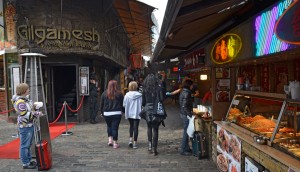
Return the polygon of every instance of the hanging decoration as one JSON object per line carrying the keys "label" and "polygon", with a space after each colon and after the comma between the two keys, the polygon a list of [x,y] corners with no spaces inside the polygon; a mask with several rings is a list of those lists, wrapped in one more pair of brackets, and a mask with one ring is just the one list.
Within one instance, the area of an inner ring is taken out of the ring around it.
{"label": "hanging decoration", "polygon": [[142,55],[140,54],[131,54],[130,57],[131,65],[132,69],[140,69],[142,68],[143,60]]}

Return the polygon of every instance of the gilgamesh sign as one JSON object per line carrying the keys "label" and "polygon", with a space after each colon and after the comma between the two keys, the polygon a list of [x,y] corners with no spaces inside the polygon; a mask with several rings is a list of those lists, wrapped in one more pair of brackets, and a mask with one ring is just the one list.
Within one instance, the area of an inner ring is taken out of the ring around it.
{"label": "gilgamesh sign", "polygon": [[73,30],[69,30],[61,29],[63,30],[52,28],[35,28],[32,24],[29,28],[27,25],[22,25],[18,27],[18,34],[22,39],[27,40],[34,40],[39,44],[46,40],[46,39],[51,40],[61,39],[64,40],[69,40],[73,38],[80,40],[91,41],[98,41],[99,35],[95,30],[94,27],[91,31]]}
{"label": "gilgamesh sign", "polygon": [[91,49],[97,45],[98,44],[100,44],[100,37],[98,32],[93,28],[90,30],[82,30],[76,29],[70,30],[64,29],[48,28],[40,27],[36,27],[32,25],[29,26],[25,25],[20,25],[17,29],[17,33],[20,39],[22,39],[25,41],[33,41],[38,45],[41,47],[45,48],[49,48],[49,49],[57,47],[58,48],[69,48],[73,47],[73,48],[77,47],[78,48]]}
{"label": "gilgamesh sign", "polygon": [[300,44],[300,2],[298,1],[294,1],[278,20],[275,27],[275,32],[278,39],[284,42],[291,44]]}
{"label": "gilgamesh sign", "polygon": [[214,63],[218,64],[222,64],[227,63],[233,60],[237,55],[240,51],[242,46],[242,42],[240,37],[239,36],[235,34],[230,33],[224,35],[219,39],[215,43],[211,52],[211,58]]}

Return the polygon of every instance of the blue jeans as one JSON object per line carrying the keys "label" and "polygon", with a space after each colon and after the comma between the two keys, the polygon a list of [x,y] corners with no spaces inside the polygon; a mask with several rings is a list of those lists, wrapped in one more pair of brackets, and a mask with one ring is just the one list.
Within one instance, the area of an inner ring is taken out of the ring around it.
{"label": "blue jeans", "polygon": [[31,146],[33,138],[34,132],[34,128],[33,126],[31,127],[27,127],[19,128],[20,134],[20,158],[23,164],[23,166],[29,165],[30,162],[32,158],[31,153]]}
{"label": "blue jeans", "polygon": [[116,141],[118,140],[118,132],[119,126],[121,119],[122,115],[113,115],[109,116],[104,116],[107,126],[107,129],[108,137],[111,137],[112,135],[113,140]]}
{"label": "blue jeans", "polygon": [[181,152],[186,152],[190,150],[189,143],[188,144],[189,140],[189,137],[187,133],[187,129],[189,124],[189,119],[186,117],[188,116],[182,115],[181,116],[183,123],[183,134],[181,144]]}

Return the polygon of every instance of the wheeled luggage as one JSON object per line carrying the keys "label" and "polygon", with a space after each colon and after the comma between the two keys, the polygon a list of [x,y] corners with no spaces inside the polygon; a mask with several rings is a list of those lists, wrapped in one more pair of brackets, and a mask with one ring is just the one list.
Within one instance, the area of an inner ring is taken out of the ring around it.
{"label": "wheeled luggage", "polygon": [[193,155],[197,157],[199,159],[207,158],[208,156],[207,146],[207,142],[206,138],[203,133],[199,132],[194,132],[194,134],[192,140],[192,149]]}
{"label": "wheeled luggage", "polygon": [[36,157],[38,169],[40,171],[45,170],[49,170],[51,168],[52,164],[52,157],[50,151],[48,142],[46,140],[42,140],[37,143],[35,147]]}
{"label": "wheeled luggage", "polygon": [[34,128],[35,142],[35,151],[36,155],[37,165],[39,171],[48,170],[52,167],[52,154],[51,152],[49,142],[48,144],[47,140],[43,140],[41,139],[40,126],[39,120],[36,120],[39,122],[35,122]]}

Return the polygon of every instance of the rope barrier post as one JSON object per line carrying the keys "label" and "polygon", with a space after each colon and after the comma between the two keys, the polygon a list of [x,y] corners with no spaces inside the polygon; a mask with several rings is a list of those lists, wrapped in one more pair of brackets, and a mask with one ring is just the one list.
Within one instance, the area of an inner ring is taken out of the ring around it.
{"label": "rope barrier post", "polygon": [[73,134],[72,132],[68,132],[67,119],[67,111],[66,107],[67,109],[67,105],[66,101],[64,101],[64,105],[63,103],[65,110],[64,108],[65,112],[65,121],[66,131],[61,134],[64,136],[69,136]]}

